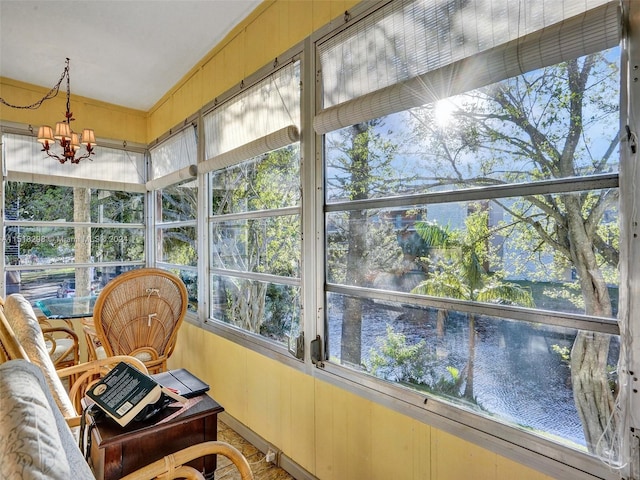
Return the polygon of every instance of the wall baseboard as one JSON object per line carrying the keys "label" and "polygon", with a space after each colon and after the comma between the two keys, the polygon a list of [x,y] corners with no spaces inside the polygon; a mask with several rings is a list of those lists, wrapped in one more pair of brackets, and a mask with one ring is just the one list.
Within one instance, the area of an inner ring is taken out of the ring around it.
{"label": "wall baseboard", "polygon": [[[278,446],[270,443],[248,427],[237,420],[226,412],[221,412],[218,416],[219,420],[227,425],[247,441],[256,447],[257,449],[266,454],[270,447],[280,450]],[[304,469],[290,458],[280,451],[278,457],[277,466],[283,469],[297,480],[320,480]]]}

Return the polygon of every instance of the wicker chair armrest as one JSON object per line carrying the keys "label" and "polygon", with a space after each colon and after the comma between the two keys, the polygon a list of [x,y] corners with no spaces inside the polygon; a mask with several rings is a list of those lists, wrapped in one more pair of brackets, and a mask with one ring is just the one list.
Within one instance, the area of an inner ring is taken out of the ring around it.
{"label": "wicker chair armrest", "polygon": [[74,365],[79,363],[79,342],[77,334],[71,328],[60,326],[46,326],[41,323],[41,329],[50,355],[56,369],[70,365]]}
{"label": "wicker chair armrest", "polygon": [[64,418],[68,426],[72,429],[76,427],[79,427],[81,423],[81,417],[79,414],[78,416],[68,417]]}
{"label": "wicker chair armrest", "polygon": [[77,343],[78,339],[78,336],[75,331],[67,327],[59,326],[55,327],[55,326],[48,327],[46,326],[42,326],[42,330],[43,334],[54,333],[63,333],[70,338],[74,338]]}
{"label": "wicker chair armrest", "polygon": [[242,480],[253,480],[254,477],[248,462],[241,452],[231,445],[227,443],[219,441],[210,441],[191,446],[169,455],[142,468],[126,476],[121,478],[121,480],[149,480],[159,478],[169,480],[177,478],[204,479],[203,475],[195,469],[184,464],[194,459],[207,455],[222,455],[230,459],[239,471]]}

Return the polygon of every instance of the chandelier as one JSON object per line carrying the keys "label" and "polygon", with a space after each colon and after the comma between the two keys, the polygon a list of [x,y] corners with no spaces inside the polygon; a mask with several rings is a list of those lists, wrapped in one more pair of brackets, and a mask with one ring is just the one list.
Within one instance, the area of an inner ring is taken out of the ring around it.
{"label": "chandelier", "polygon": [[[57,95],[57,90],[65,76],[67,80],[66,107],[65,119],[57,123],[55,129],[55,134],[51,127],[46,125],[39,127],[38,132],[37,141],[43,145],[42,151],[46,152],[48,156],[57,160],[63,164],[68,161],[74,164],[78,164],[82,160],[88,158],[95,153],[94,149],[96,145],[95,134],[93,129],[84,129],[80,136],[71,129],[70,122],[75,120],[73,114],[70,110],[70,89],[69,58],[67,58],[65,69],[55,89]],[[57,144],[62,150],[62,154],[57,154],[52,151],[52,146]],[[85,147],[86,152],[80,153],[81,146]]]}

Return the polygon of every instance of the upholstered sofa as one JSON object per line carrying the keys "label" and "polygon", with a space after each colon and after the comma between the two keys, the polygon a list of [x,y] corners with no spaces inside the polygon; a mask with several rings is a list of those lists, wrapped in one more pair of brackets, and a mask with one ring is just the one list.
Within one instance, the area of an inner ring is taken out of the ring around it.
{"label": "upholstered sofa", "polygon": [[[66,368],[56,371],[50,358],[36,317],[30,304],[19,293],[8,296],[0,310],[0,480],[19,480],[94,479],[93,473],[82,455],[76,435],[79,418],[76,408],[57,374],[63,375],[72,374],[73,378],[103,373],[103,367],[110,361],[120,361],[126,357],[112,357]],[[248,462],[237,449],[223,442],[205,442],[182,450],[150,464],[127,476],[122,480],[145,480],[161,476],[166,479],[180,478],[187,467],[181,465],[203,455],[220,454],[228,457],[237,467],[243,480],[253,478]],[[130,357],[127,361],[144,371],[146,367],[138,360]],[[192,469],[190,478],[203,478],[201,474]]]}
{"label": "upholstered sofa", "polygon": [[92,472],[84,458],[68,425],[56,404],[39,367],[26,360],[11,360],[0,365],[0,478],[7,480],[20,480],[24,479],[45,480],[94,479]]}

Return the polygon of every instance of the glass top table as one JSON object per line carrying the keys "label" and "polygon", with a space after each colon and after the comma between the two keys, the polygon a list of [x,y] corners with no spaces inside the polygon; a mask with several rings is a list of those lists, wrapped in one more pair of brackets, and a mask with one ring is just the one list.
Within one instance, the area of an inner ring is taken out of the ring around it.
{"label": "glass top table", "polygon": [[[86,297],[46,298],[33,301],[34,306],[39,309],[48,320],[61,320],[65,322],[67,326],[77,332],[81,328],[84,334],[85,341],[80,341],[80,357],[83,361],[97,359],[96,347],[99,343],[93,325],[93,311],[97,296],[88,296]],[[81,320],[82,325],[77,324],[77,319]]]}
{"label": "glass top table", "polygon": [[41,310],[44,315],[49,319],[69,319],[89,317],[93,316],[93,310],[97,296],[92,296],[88,297],[47,298],[34,301],[34,305]]}

